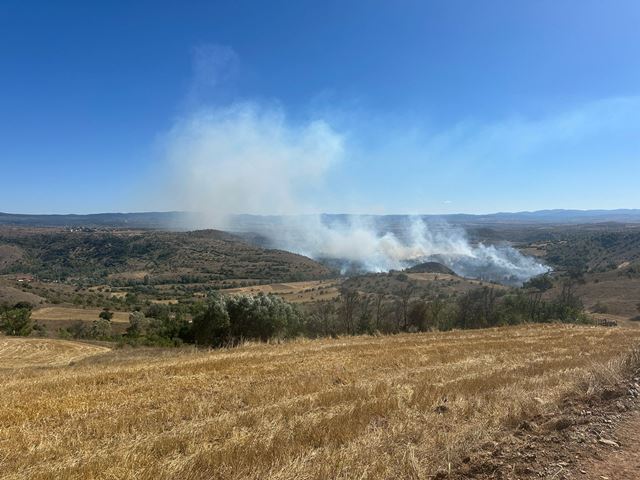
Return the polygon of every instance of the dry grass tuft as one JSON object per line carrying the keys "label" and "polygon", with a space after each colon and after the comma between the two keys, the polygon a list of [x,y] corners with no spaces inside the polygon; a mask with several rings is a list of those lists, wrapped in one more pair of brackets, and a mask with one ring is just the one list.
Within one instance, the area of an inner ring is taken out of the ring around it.
{"label": "dry grass tuft", "polygon": [[176,479],[352,479],[421,479],[457,461],[471,449],[496,435],[503,428],[518,424],[523,417],[552,410],[563,397],[583,387],[605,365],[612,376],[622,374],[625,367],[622,357],[640,337],[640,330],[555,326],[518,327],[458,332],[300,341],[278,345],[248,345],[229,351],[114,351],[65,367],[45,369],[20,369],[5,375],[0,397],[0,470],[6,479],[101,478]]}

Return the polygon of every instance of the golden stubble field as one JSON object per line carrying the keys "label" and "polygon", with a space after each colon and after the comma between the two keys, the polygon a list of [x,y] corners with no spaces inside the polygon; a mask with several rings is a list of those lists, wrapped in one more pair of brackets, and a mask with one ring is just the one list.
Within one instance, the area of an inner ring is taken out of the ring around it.
{"label": "golden stubble field", "polygon": [[[472,449],[519,423],[523,417],[554,410],[561,397],[582,392],[592,376],[617,375],[621,358],[640,340],[640,330],[549,325],[457,332],[299,341],[277,345],[251,344],[232,350],[205,351],[140,349],[106,351],[65,366],[4,369],[0,397],[0,477],[7,479],[127,478],[148,479],[372,479],[423,478],[458,461]],[[2,338],[4,348],[15,340]],[[26,367],[18,359],[15,367]]]}
{"label": "golden stubble field", "polygon": [[[87,309],[74,307],[56,306],[49,306],[35,309],[32,313],[32,318],[37,321],[47,322],[66,321],[93,321],[98,319],[102,309],[95,308]],[[129,312],[113,312],[112,323],[129,323]]]}
{"label": "golden stubble field", "polygon": [[85,343],[62,340],[18,338],[0,336],[0,373],[4,380],[14,375],[10,370],[32,367],[55,367],[68,365],[85,358],[110,351],[107,347]]}

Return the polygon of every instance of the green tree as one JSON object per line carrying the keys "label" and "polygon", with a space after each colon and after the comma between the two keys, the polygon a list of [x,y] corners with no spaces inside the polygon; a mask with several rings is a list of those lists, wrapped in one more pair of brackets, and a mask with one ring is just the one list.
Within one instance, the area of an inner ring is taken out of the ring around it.
{"label": "green tree", "polygon": [[279,297],[272,295],[259,295],[255,297],[249,296],[230,297],[225,301],[230,321],[230,334],[236,340],[243,338],[253,338],[265,341],[271,338],[291,337],[300,334],[304,329],[304,319],[296,308]]}
{"label": "green tree", "polygon": [[192,324],[192,333],[194,342],[200,345],[221,346],[229,339],[230,331],[230,319],[225,301],[221,297],[213,296],[208,302],[204,308],[201,308],[194,314]]}
{"label": "green tree", "polygon": [[99,318],[102,319],[109,321],[111,321],[113,317],[114,313],[109,310],[109,308],[104,308],[99,314]]}
{"label": "green tree", "polygon": [[409,325],[419,331],[424,331],[428,329],[428,321],[429,308],[427,303],[421,300],[416,300],[418,301],[413,302],[409,308],[408,315],[408,321]]}
{"label": "green tree", "polygon": [[8,335],[17,336],[28,336],[32,331],[34,326],[31,317],[31,308],[24,307],[14,308],[5,308],[0,315],[0,329]]}
{"label": "green tree", "polygon": [[129,325],[126,330],[128,337],[132,338],[136,338],[146,335],[149,324],[149,320],[145,316],[143,312],[137,311],[133,311],[129,316]]}
{"label": "green tree", "polygon": [[111,336],[111,323],[108,319],[100,318],[93,322],[90,333],[91,338],[103,340],[109,339]]}
{"label": "green tree", "polygon": [[523,284],[523,288],[527,289],[528,288],[534,289],[540,292],[547,291],[553,287],[553,282],[548,274],[544,274],[532,278]]}

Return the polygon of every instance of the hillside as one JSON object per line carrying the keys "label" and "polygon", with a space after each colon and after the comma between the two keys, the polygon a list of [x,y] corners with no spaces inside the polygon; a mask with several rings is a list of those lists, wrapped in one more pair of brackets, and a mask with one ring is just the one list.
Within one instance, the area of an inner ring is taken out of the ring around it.
{"label": "hillside", "polygon": [[404,270],[408,273],[438,273],[442,274],[455,275],[455,273],[451,269],[440,263],[436,262],[424,262],[406,269]]}
{"label": "hillside", "polygon": [[407,272],[372,273],[351,277],[341,283],[342,288],[355,290],[364,294],[373,294],[384,295],[390,298],[396,298],[403,297],[406,292],[410,291],[412,297],[425,299],[444,298],[458,295],[483,286],[490,286],[496,289],[502,290],[507,288],[501,285],[462,277],[453,274],[421,272]]}
{"label": "hillside", "polygon": [[219,231],[172,232],[125,230],[94,230],[30,229],[5,227],[0,230],[0,274],[17,273],[34,275],[43,280],[57,280],[88,284],[110,283],[115,284],[139,283],[152,284],[219,282],[230,279],[265,281],[291,281],[323,278],[331,273],[329,269],[308,258],[284,251],[265,249],[247,244],[241,238]]}

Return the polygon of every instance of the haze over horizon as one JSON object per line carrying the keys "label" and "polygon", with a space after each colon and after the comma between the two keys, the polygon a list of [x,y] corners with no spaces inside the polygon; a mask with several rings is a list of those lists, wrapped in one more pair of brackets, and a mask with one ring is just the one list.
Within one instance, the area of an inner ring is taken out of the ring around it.
{"label": "haze over horizon", "polygon": [[256,2],[192,2],[187,6],[171,2],[114,2],[90,7],[81,2],[9,1],[0,6],[0,50],[5,68],[1,77],[0,156],[5,181],[0,192],[0,211],[16,213],[78,213],[195,210],[208,212],[214,220],[228,214],[370,213],[479,214],[550,209],[599,209],[640,208],[637,181],[640,176],[640,64],[628,60],[640,57],[640,5],[626,0],[604,8],[601,2],[432,2],[285,2],[267,5]]}

